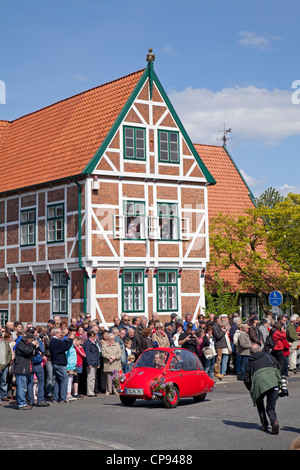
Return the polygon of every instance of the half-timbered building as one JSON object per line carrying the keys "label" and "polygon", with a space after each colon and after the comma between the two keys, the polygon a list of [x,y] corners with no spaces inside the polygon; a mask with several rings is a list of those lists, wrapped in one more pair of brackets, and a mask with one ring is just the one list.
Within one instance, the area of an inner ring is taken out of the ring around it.
{"label": "half-timbered building", "polygon": [[182,316],[190,311],[195,318],[205,305],[204,286],[204,274],[209,258],[207,187],[216,182],[196,150],[168,98],[154,70],[153,63],[154,57],[150,50],[147,68],[59,102],[10,122],[0,121],[0,311],[3,318],[41,324],[57,314],[70,318],[88,312],[104,326],[111,325],[114,316],[123,314],[151,316],[156,311],[164,321],[173,311]]}

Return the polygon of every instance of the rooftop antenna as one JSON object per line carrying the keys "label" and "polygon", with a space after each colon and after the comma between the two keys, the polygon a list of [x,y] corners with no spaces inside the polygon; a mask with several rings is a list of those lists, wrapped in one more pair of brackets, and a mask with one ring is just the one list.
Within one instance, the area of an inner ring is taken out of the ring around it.
{"label": "rooftop antenna", "polygon": [[[227,141],[232,139],[231,137],[227,137],[227,134],[232,132],[232,129],[230,128],[226,129],[226,124],[224,121],[223,125],[224,127],[223,131],[223,135],[222,138],[216,140],[220,140],[223,141],[223,145],[226,146],[226,143]],[[221,132],[220,130],[219,132]]]}

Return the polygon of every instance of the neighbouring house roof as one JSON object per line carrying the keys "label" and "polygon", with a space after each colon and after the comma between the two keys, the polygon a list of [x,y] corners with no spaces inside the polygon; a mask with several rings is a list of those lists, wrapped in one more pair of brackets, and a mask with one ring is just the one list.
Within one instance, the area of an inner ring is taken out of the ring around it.
{"label": "neighbouring house roof", "polygon": [[[220,146],[193,144],[205,165],[214,176],[216,183],[214,186],[208,186],[208,216],[210,220],[220,212],[231,215],[241,213],[247,209],[254,207],[254,197],[225,146]],[[226,282],[236,289],[240,288],[240,273],[233,265],[226,269],[222,269],[219,274]],[[210,283],[215,271],[209,264],[206,279],[206,284]]]}

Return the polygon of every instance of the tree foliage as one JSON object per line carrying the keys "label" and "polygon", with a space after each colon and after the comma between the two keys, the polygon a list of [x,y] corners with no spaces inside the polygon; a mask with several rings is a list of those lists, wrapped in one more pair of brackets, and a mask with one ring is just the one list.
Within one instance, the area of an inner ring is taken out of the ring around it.
{"label": "tree foliage", "polygon": [[214,218],[210,226],[211,262],[215,269],[227,269],[233,265],[238,271],[242,291],[257,293],[261,306],[263,303],[263,295],[276,289],[289,294],[295,298],[299,298],[300,292],[300,195],[290,194],[283,199],[270,190],[267,196],[261,199],[266,203],[261,202],[258,206],[247,210],[242,214],[235,215],[221,214]]}
{"label": "tree foliage", "polygon": [[206,297],[206,306],[205,311],[207,315],[212,313],[216,315],[226,314],[230,315],[236,312],[238,308],[238,304],[239,292],[232,292],[231,288],[227,286],[224,280],[216,273],[214,279],[213,286],[205,289]]}

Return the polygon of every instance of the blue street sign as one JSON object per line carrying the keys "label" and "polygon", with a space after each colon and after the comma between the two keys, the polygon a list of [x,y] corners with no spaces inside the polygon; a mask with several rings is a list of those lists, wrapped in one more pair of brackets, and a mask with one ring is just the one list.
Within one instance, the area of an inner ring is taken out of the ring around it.
{"label": "blue street sign", "polygon": [[283,301],[283,297],[280,291],[274,291],[269,294],[269,303],[274,307],[280,306]]}

